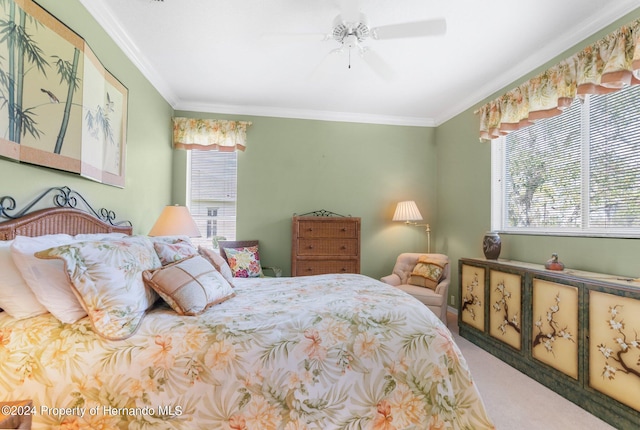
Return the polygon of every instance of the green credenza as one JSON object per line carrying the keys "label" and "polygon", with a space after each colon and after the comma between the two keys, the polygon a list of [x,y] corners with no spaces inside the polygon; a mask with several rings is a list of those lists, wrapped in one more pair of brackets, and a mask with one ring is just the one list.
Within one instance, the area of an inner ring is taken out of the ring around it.
{"label": "green credenza", "polygon": [[464,258],[459,260],[460,299],[458,319],[460,335],[595,415],[619,429],[637,429],[640,424],[640,283],[638,279],[566,269],[562,271],[548,271],[541,265],[505,260],[491,260]]}

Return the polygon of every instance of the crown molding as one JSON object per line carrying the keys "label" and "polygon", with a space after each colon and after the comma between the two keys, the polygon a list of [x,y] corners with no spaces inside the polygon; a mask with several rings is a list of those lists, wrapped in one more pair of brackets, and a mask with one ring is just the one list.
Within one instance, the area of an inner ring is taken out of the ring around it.
{"label": "crown molding", "polygon": [[289,109],[274,107],[230,105],[226,105],[203,103],[180,102],[173,108],[178,110],[213,113],[285,118],[345,122],[391,125],[425,127],[433,127],[436,125],[434,120],[430,118],[391,116],[358,113],[326,111],[299,109]]}
{"label": "crown molding", "polygon": [[110,9],[101,2],[97,2],[90,0],[79,0],[80,2],[114,41],[117,45],[132,62],[136,67],[169,104],[173,106],[177,99],[171,87],[151,65],[144,55],[115,18]]}

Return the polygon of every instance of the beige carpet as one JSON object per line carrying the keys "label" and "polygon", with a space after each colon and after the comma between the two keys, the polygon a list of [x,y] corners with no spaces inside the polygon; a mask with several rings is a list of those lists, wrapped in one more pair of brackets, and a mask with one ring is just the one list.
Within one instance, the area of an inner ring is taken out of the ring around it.
{"label": "beige carpet", "polygon": [[615,428],[606,423],[495,357],[479,347],[458,335],[456,314],[448,313],[449,327],[471,370],[472,375],[485,404],[488,413],[498,430],[606,430]]}

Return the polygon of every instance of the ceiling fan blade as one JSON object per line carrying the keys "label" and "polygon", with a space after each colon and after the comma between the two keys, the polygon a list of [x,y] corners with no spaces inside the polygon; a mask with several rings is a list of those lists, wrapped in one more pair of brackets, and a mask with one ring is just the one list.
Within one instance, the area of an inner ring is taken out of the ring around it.
{"label": "ceiling fan blade", "polygon": [[263,33],[261,36],[263,40],[280,42],[281,41],[325,41],[331,39],[331,35],[326,33],[276,33]]}
{"label": "ceiling fan blade", "polygon": [[446,33],[446,19],[434,19],[432,20],[427,20],[382,26],[371,29],[372,37],[378,40],[393,39],[397,38],[420,37],[441,35]]}
{"label": "ceiling fan blade", "polygon": [[385,60],[381,57],[374,51],[369,48],[365,47],[360,49],[360,55],[363,59],[374,72],[379,76],[385,80],[390,81],[395,77],[395,73]]}
{"label": "ceiling fan blade", "polygon": [[340,8],[341,12],[340,15],[344,22],[355,23],[360,21],[360,4],[359,0],[340,0]]}
{"label": "ceiling fan blade", "polygon": [[337,68],[341,55],[344,51],[343,47],[337,48],[329,52],[322,60],[310,75],[310,79],[317,79],[324,75],[328,74]]}

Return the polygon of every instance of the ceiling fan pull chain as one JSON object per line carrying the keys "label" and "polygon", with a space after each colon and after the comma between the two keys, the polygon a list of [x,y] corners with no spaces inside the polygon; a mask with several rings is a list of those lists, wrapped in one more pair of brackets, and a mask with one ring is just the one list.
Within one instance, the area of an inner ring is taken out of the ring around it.
{"label": "ceiling fan pull chain", "polygon": [[349,47],[348,54],[348,69],[352,68],[351,67],[351,50]]}

